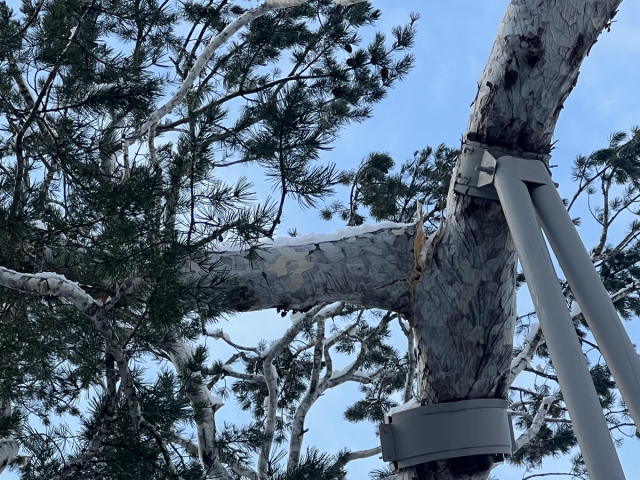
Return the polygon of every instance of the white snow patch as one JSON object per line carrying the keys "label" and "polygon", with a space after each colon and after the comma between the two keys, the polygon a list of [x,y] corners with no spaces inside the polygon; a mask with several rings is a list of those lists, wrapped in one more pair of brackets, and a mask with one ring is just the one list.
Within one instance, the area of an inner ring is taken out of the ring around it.
{"label": "white snow patch", "polygon": [[328,305],[323,308],[316,314],[317,316],[327,318],[336,315],[341,308],[342,304],[342,302],[335,302],[329,305]]}
{"label": "white snow patch", "polygon": [[365,224],[353,227],[348,227],[330,232],[326,234],[317,234],[313,233],[297,237],[276,237],[273,241],[265,240],[265,245],[274,248],[288,247],[305,245],[322,243],[339,240],[346,238],[370,233],[384,229],[404,229],[414,224],[409,224],[389,222],[382,222],[375,224]]}
{"label": "white snow patch", "polygon": [[40,273],[31,274],[35,277],[45,279],[53,279],[65,281],[73,285],[78,288],[80,288],[78,283],[68,280],[64,275],[55,273],[56,272],[38,272]]}
{"label": "white snow patch", "polygon": [[331,378],[334,379],[344,376],[353,366],[357,360],[350,364],[346,367],[340,370],[333,370]]}
{"label": "white snow patch", "polygon": [[290,313],[290,319],[291,321],[293,326],[299,325],[298,324],[302,321],[303,321],[307,314],[302,312],[298,312],[294,313]]}
{"label": "white snow patch", "polygon": [[421,405],[420,401],[415,397],[414,397],[406,403],[393,408],[388,411],[387,415],[388,417],[400,412],[420,407]]}
{"label": "white snow patch", "polygon": [[221,338],[228,342],[232,342],[230,336],[221,329],[217,329],[212,331],[211,331],[209,335],[214,338],[218,339]]}
{"label": "white snow patch", "polygon": [[538,332],[539,328],[539,323],[535,322],[537,323],[532,323],[530,326],[530,330],[526,337],[525,338],[525,342],[530,343],[531,343]]}
{"label": "white snow patch", "polygon": [[48,230],[48,228],[46,224],[40,220],[35,220],[33,223],[34,226],[39,229],[44,230]]}

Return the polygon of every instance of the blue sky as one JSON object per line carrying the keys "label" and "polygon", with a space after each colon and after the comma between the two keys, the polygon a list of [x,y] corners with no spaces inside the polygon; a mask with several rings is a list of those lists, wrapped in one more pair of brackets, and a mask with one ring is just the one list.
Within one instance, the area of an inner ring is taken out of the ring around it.
{"label": "blue sky", "polygon": [[[413,52],[416,56],[416,67],[374,111],[373,118],[362,124],[353,125],[343,130],[332,151],[324,153],[322,160],[336,162],[341,168],[352,168],[371,151],[387,151],[399,162],[410,157],[415,150],[444,143],[456,147],[466,126],[477,85],[508,2],[504,0],[450,0],[446,2],[426,0],[373,0],[384,13],[377,29],[389,32],[392,26],[406,22],[412,10],[420,13],[417,44]],[[578,83],[561,114],[555,135],[557,142],[551,162],[560,166],[553,173],[564,197],[572,193],[569,168],[575,156],[605,146],[609,133],[640,124],[640,93],[637,86],[640,73],[640,4],[626,0],[621,7],[611,32],[603,34],[584,63]],[[342,419],[343,408],[354,399],[358,389],[352,386],[343,386],[324,396],[309,413],[306,443],[334,453],[347,446],[353,450],[373,447],[376,442],[373,425],[352,425]],[[268,311],[235,316],[221,325],[237,342],[247,344],[262,339],[273,340],[291,323]],[[313,212],[299,210],[292,202],[286,210],[281,235],[294,226],[301,234],[326,232],[343,226],[340,221],[324,222]],[[619,452],[629,480],[640,468],[640,444],[629,439]],[[381,460],[369,459],[350,463],[351,480],[365,479],[370,469],[381,467]],[[252,176],[250,168],[238,167],[228,171],[224,176],[248,175],[255,182],[258,193],[263,199],[270,190],[270,185],[261,178]],[[502,466],[492,472],[501,480],[523,479],[524,470]],[[219,413],[220,420],[242,420],[248,418],[236,411],[231,400]],[[566,461],[561,459],[548,461],[538,473],[567,471]],[[219,342],[208,339],[212,358],[228,358],[229,350]],[[580,230],[588,246],[593,244],[596,233],[587,222]],[[634,342],[640,342],[639,321],[626,324]],[[530,300],[522,293],[519,303],[520,314],[531,310]],[[8,4],[17,9],[19,1],[9,0]],[[4,478],[18,478],[6,472]],[[344,192],[339,191],[337,197],[344,199]]]}

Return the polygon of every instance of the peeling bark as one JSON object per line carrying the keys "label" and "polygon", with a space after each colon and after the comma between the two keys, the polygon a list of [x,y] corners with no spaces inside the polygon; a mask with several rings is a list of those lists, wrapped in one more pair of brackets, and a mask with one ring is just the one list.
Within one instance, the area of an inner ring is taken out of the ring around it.
{"label": "peeling bark", "polygon": [[[431,275],[423,275],[418,285],[411,323],[416,336],[418,363],[418,398],[424,404],[479,398],[507,398],[516,310],[515,301],[516,254],[501,207],[497,202],[458,195],[450,190],[442,239],[434,252]],[[601,32],[614,15],[621,0],[593,1],[512,0],[501,24],[488,62],[481,79],[466,133],[467,138],[487,144],[535,153],[549,153],[556,123],[564,103],[577,81],[580,66]],[[487,479],[491,466],[489,457],[468,458],[471,465],[460,465],[460,459],[429,463],[399,472],[399,479]]]}
{"label": "peeling bark", "polygon": [[588,54],[602,31],[615,15],[621,0],[583,0],[569,1],[547,0],[513,0],[507,9],[499,29],[489,60],[479,83],[479,89],[468,124],[467,137],[487,144],[537,153],[548,153],[551,149],[552,136],[564,103],[577,83],[581,63]]}
{"label": "peeling bark", "polygon": [[220,462],[219,454],[216,442],[215,412],[223,405],[221,401],[211,396],[204,382],[201,378],[201,372],[188,372],[187,365],[190,355],[189,348],[183,341],[175,339],[167,341],[164,346],[177,373],[185,378],[192,378],[195,388],[186,390],[188,397],[193,408],[199,412],[195,419],[198,441],[198,454],[201,464],[205,470],[207,478],[213,478],[225,480],[229,480],[233,478]]}
{"label": "peeling bark", "polygon": [[[221,287],[234,297],[237,311],[250,311],[277,308],[304,310],[320,302],[346,302],[405,313],[410,313],[412,304],[410,280],[414,266],[413,251],[413,238],[417,227],[409,226],[395,229],[390,228],[337,240],[306,245],[259,249],[258,254],[260,258],[251,260],[246,251],[226,252],[214,257],[215,269],[226,268],[233,274],[233,278]],[[201,278],[202,285],[208,270],[191,261],[191,275]]]}

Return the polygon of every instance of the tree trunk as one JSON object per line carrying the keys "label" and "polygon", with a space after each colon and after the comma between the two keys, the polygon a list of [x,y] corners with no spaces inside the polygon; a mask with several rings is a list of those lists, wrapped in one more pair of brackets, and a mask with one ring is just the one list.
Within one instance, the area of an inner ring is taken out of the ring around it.
{"label": "tree trunk", "polygon": [[[419,399],[424,404],[479,398],[507,398],[515,316],[516,254],[501,207],[497,202],[458,195],[450,190],[441,242],[434,249],[430,275],[422,275],[418,285],[412,320],[417,342],[419,376]],[[549,153],[556,123],[564,103],[577,81],[580,66],[601,32],[615,14],[621,0],[588,1],[512,0],[502,22],[488,62],[481,79],[466,133],[468,139],[525,152]],[[400,472],[400,480],[486,479],[491,466],[491,459],[468,457],[469,465],[457,460],[434,462]]]}
{"label": "tree trunk", "polygon": [[[259,261],[251,263],[242,253],[228,253],[219,258],[234,272],[241,295],[241,309],[252,310],[275,307],[306,308],[320,301],[347,301],[370,307],[395,310],[408,316],[416,338],[419,389],[419,400],[424,404],[483,398],[507,398],[514,332],[517,257],[502,210],[498,202],[459,195],[450,190],[447,204],[447,217],[434,241],[418,253],[426,254],[424,272],[417,278],[414,257],[415,229],[386,230],[336,241],[268,250]],[[468,139],[519,151],[542,154],[550,152],[553,133],[563,104],[576,84],[581,64],[602,31],[611,21],[621,0],[588,1],[512,0],[501,24],[489,60],[481,78],[466,133]],[[434,462],[400,471],[399,479],[438,480],[460,479],[473,480],[487,479],[492,462],[489,457],[480,456]]]}

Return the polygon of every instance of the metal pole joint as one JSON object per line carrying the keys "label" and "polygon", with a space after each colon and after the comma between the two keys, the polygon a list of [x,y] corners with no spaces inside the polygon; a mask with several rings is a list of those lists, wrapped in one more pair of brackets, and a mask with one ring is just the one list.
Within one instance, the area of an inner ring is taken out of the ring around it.
{"label": "metal pole joint", "polygon": [[464,139],[461,148],[457,161],[454,174],[454,191],[461,194],[498,201],[499,197],[493,185],[497,159],[504,156],[510,156],[514,158],[525,160],[535,160],[544,164],[546,170],[551,174],[549,163],[551,156],[512,150],[501,147],[496,147]]}

